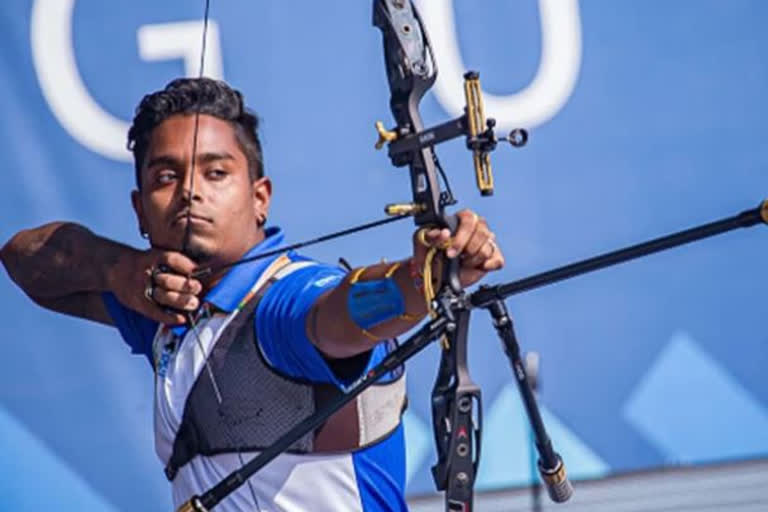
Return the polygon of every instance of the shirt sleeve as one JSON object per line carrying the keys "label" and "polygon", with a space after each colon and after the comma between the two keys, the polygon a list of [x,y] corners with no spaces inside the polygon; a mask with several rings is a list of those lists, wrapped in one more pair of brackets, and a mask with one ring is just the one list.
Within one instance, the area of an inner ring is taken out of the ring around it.
{"label": "shirt sleeve", "polygon": [[108,312],[126,344],[131,348],[132,353],[144,355],[148,360],[151,366],[153,365],[152,354],[152,341],[159,325],[158,323],[122,305],[112,293],[105,291],[102,295],[102,299]]}
{"label": "shirt sleeve", "polygon": [[318,264],[312,264],[292,272],[275,282],[266,293],[259,304],[255,318],[255,329],[262,352],[270,365],[278,371],[291,377],[342,385],[327,364],[320,353],[306,335],[306,327],[307,316],[316,300],[325,292],[337,286],[346,273],[340,268]]}

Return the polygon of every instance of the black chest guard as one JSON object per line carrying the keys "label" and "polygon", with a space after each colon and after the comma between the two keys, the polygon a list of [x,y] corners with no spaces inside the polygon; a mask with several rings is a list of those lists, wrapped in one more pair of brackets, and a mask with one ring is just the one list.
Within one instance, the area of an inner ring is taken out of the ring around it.
{"label": "black chest guard", "polygon": [[[343,392],[332,384],[316,383],[287,376],[271,367],[262,354],[255,336],[254,317],[259,302],[269,287],[275,282],[274,278],[269,280],[223,330],[215,343],[208,360],[214,379],[209,377],[206,367],[201,371],[187,397],[182,420],[173,445],[172,455],[165,469],[166,477],[172,481],[181,467],[198,455],[212,456],[217,454],[260,451],[272,444],[283,434]],[[352,452],[382,440],[398,427],[405,407],[405,380],[402,370],[392,380],[374,385],[334,414],[320,428],[296,441],[287,451],[302,454],[340,452]],[[388,350],[395,349],[392,341]]]}

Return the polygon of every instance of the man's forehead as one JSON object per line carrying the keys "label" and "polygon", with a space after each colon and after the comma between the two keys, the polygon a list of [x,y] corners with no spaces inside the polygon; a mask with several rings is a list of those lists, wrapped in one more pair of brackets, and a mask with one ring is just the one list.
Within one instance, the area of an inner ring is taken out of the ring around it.
{"label": "man's forehead", "polygon": [[146,161],[147,162],[158,156],[165,155],[188,159],[194,146],[198,155],[205,153],[211,153],[230,154],[234,159],[246,161],[245,157],[236,138],[235,131],[230,122],[205,114],[200,114],[196,129],[196,114],[178,114],[170,117],[156,126],[151,133]]}

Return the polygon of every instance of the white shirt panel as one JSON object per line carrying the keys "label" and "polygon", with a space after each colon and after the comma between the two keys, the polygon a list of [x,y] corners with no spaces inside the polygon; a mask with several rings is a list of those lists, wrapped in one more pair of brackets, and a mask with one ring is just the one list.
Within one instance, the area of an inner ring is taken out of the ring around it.
{"label": "white shirt panel", "polygon": [[175,437],[182,420],[186,399],[197,378],[205,367],[205,362],[217,339],[231,319],[220,315],[216,315],[211,318],[200,322],[196,329],[197,335],[191,329],[187,331],[184,340],[176,350],[166,354],[168,361],[161,364],[157,362],[163,351],[163,347],[173,339],[173,333],[169,330],[160,330],[153,344],[154,358],[156,362],[154,424],[155,428],[155,450],[163,464],[167,464],[170,458]]}
{"label": "white shirt panel", "polygon": [[[326,454],[300,455],[287,453],[280,455],[251,478],[249,483],[244,484],[214,508],[215,512],[241,512],[250,511],[273,512],[363,512],[351,454]],[[234,470],[242,467],[237,454],[221,454],[210,457],[198,456],[181,468],[173,483],[173,501],[176,508],[188,500],[191,495],[203,493],[218,483]],[[243,460],[247,462],[257,454],[244,452]],[[256,497],[257,504],[255,506],[251,488]]]}

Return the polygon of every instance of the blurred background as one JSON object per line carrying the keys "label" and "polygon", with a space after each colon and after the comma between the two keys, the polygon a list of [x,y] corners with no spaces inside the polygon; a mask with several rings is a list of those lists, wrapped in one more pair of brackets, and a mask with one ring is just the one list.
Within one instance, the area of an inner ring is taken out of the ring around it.
{"label": "blurred background", "polygon": [[[506,267],[488,278],[487,283],[509,281],[599,253],[731,215],[758,205],[768,194],[768,153],[764,139],[768,81],[768,4],[760,0],[608,2],[597,0],[421,0],[420,5],[439,61],[441,80],[421,104],[427,126],[460,114],[460,72],[480,70],[488,116],[497,117],[499,128],[528,127],[531,139],[523,150],[502,147],[493,154],[497,193],[482,199],[475,188],[471,157],[459,139],[437,149],[462,207],[472,207],[487,218],[508,258]],[[592,481],[683,467],[741,467],[739,460],[755,463],[768,456],[768,335],[765,330],[768,227],[756,226],[508,299],[522,348],[541,355],[541,409],[550,434],[573,479]],[[143,95],[182,75],[198,75],[203,0],[8,0],[0,5],[0,192],[0,242],[19,230],[54,220],[74,220],[103,235],[143,248],[129,200],[135,177],[124,137],[134,109]],[[373,151],[375,120],[392,123],[379,31],[371,26],[371,1],[267,2],[212,0],[206,73],[239,87],[261,118],[266,167],[275,187],[271,222],[283,227],[290,242],[382,217],[383,204],[410,198],[407,171],[392,168],[385,152]],[[0,282],[2,361],[0,389],[0,510],[35,510],[43,506],[84,510],[170,511],[170,492],[152,444],[152,372],[144,358],[133,356],[114,330],[36,308],[2,272]],[[485,313],[477,313],[471,328],[470,370],[483,391],[485,422],[478,490],[514,489],[531,483],[528,429],[506,358]],[[406,415],[409,494],[416,497],[433,493],[429,468],[435,461],[428,400],[436,369],[437,347],[431,347],[408,364],[410,407]],[[307,250],[308,255],[334,263],[341,255],[354,265],[408,255],[412,226],[402,223]]]}

